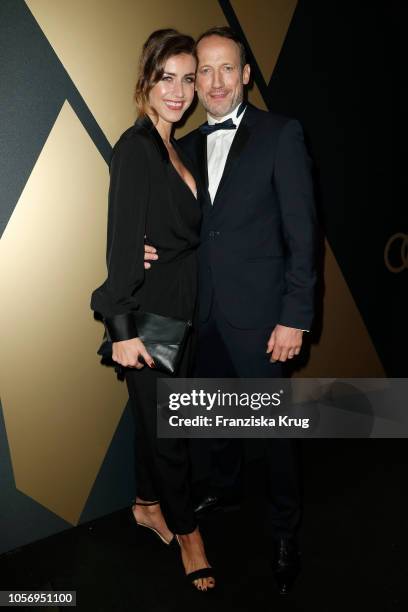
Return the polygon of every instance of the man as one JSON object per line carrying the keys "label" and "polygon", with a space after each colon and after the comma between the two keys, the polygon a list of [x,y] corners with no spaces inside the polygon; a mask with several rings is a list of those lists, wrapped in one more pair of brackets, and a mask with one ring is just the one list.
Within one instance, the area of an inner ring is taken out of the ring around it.
{"label": "man", "polygon": [[[208,122],[182,139],[181,145],[199,169],[206,196],[203,206],[202,243],[199,251],[200,271],[199,307],[200,315],[199,349],[196,377],[281,377],[284,362],[298,355],[301,348],[303,331],[309,331],[312,322],[315,275],[314,257],[315,235],[315,214],[309,158],[304,145],[302,129],[298,121],[263,111],[243,103],[244,89],[250,79],[250,67],[246,62],[244,45],[229,28],[219,27],[207,31],[198,39],[196,48],[198,60],[196,87],[199,99],[207,112]],[[288,439],[270,439],[265,443],[269,493],[267,522],[274,554],[274,571],[281,594],[290,589],[299,568],[297,541],[301,509],[297,465],[293,441]],[[212,504],[234,487],[239,477],[240,453],[236,440],[197,441],[192,441],[193,457],[200,455],[206,442],[212,443],[209,489],[199,509]],[[146,247],[146,259],[155,259],[154,249]],[[200,444],[200,453],[194,453],[194,444]]]}

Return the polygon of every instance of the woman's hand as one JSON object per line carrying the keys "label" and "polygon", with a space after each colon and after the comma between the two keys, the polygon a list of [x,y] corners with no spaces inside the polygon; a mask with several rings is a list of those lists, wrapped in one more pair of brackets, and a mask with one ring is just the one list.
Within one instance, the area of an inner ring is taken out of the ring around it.
{"label": "woman's hand", "polygon": [[144,267],[147,271],[151,266],[152,265],[148,262],[150,261],[154,261],[158,259],[157,251],[156,251],[155,247],[151,246],[152,245],[145,244],[144,247]]}
{"label": "woman's hand", "polygon": [[[112,360],[125,367],[132,367],[138,369],[142,369],[146,363],[151,368],[155,367],[153,359],[147,351],[145,346],[139,338],[133,338],[131,339],[112,343]],[[143,359],[145,363],[139,361],[139,357]]]}

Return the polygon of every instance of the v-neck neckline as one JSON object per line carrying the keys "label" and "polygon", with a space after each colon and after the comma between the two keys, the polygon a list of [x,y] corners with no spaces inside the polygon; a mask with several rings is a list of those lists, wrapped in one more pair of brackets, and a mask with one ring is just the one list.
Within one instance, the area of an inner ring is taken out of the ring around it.
{"label": "v-neck neckline", "polygon": [[172,136],[170,140],[171,143],[180,159],[180,160],[183,165],[191,175],[196,185],[196,192],[195,194],[174,165],[171,160],[170,155],[169,156],[169,162],[172,166],[176,173],[179,177],[181,181],[182,181],[193,196],[196,201],[198,200],[198,193],[197,182],[193,174],[186,165],[184,161],[182,152],[180,152],[180,148],[177,143],[176,139]]}
{"label": "v-neck neckline", "polygon": [[[195,201],[198,201],[198,187],[196,190],[196,195],[180,174],[172,162],[166,146],[159,132],[148,115],[147,114],[138,118],[135,123],[136,124],[142,125],[148,129],[153,136],[161,153],[163,160],[164,160],[171,165],[179,178],[184,184],[191,194]],[[180,149],[174,136],[170,136],[170,141],[180,158],[183,164],[191,174],[197,186],[197,182],[193,174],[186,165],[183,160],[183,156],[180,152]]]}
{"label": "v-neck neckline", "polygon": [[188,190],[192,196],[195,200],[196,201],[198,201],[198,190],[196,190],[196,195],[187,183],[182,177],[174,165],[171,161],[171,159],[169,159],[169,162],[173,169],[176,174]]}

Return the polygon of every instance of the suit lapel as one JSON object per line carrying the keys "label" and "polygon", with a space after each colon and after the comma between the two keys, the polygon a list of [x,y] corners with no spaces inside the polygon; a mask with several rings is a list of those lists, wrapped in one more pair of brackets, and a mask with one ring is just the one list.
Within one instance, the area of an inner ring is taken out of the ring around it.
{"label": "suit lapel", "polygon": [[199,134],[198,149],[198,165],[203,186],[208,190],[208,176],[207,153],[207,140],[205,135]]}
{"label": "suit lapel", "polygon": [[199,177],[204,190],[204,198],[205,202],[212,210],[216,203],[227,181],[231,175],[251,135],[251,128],[256,119],[256,108],[248,103],[245,113],[238,128],[227,157],[222,177],[212,204],[208,190],[209,181],[208,176],[207,141],[206,136],[197,131],[197,139],[195,147],[196,155],[196,161],[199,173]]}
{"label": "suit lapel", "polygon": [[234,138],[227,157],[224,169],[216,194],[215,199],[218,197],[228,179],[237,163],[246,144],[249,138],[250,132],[247,126],[241,123]]}
{"label": "suit lapel", "polygon": [[214,200],[213,205],[215,205],[225,185],[236,165],[237,164],[250,136],[251,112],[251,108],[248,106],[239,126],[230,148],[226,161],[223,174],[220,181]]}
{"label": "suit lapel", "polygon": [[197,164],[200,178],[204,193],[204,203],[211,206],[211,202],[210,197],[208,190],[208,184],[209,186],[208,177],[207,150],[207,139],[205,135],[198,133],[197,161]]}

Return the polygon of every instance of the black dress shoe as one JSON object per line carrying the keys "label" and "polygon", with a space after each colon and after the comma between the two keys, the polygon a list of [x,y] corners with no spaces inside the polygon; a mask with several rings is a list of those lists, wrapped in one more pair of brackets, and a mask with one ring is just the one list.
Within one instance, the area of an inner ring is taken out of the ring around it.
{"label": "black dress shoe", "polygon": [[207,515],[213,512],[218,511],[230,511],[238,509],[240,505],[240,501],[238,496],[219,496],[211,494],[203,497],[195,504],[194,511],[197,515]]}
{"label": "black dress shoe", "polygon": [[195,514],[203,514],[208,513],[215,510],[219,507],[219,497],[212,495],[207,495],[199,500],[194,509]]}
{"label": "black dress shoe", "polygon": [[279,593],[283,595],[288,594],[291,590],[300,570],[300,555],[295,538],[291,537],[281,537],[273,541],[273,560],[272,564],[274,576],[278,587]]}

